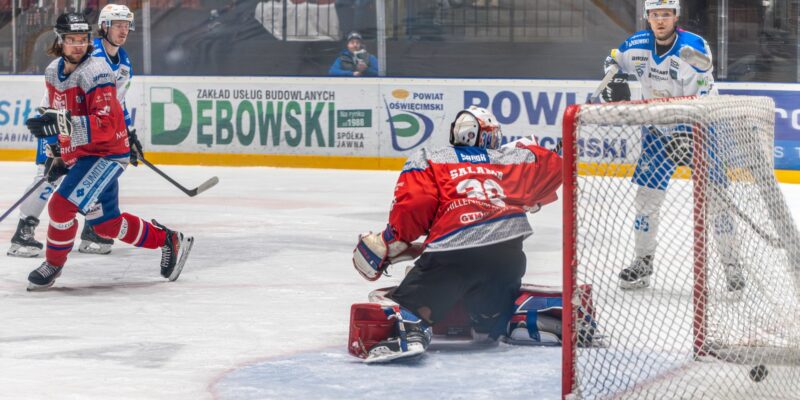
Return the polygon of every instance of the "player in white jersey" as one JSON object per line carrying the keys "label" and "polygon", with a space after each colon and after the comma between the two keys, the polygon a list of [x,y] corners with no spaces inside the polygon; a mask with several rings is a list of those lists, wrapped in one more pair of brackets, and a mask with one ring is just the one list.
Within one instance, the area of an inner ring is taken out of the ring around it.
{"label": "player in white jersey", "polygon": [[[118,100],[122,106],[132,151],[131,164],[138,167],[138,158],[143,154],[141,146],[135,131],[132,126],[132,121],[126,105],[125,99],[133,74],[131,62],[123,46],[127,40],[130,31],[135,30],[134,15],[126,5],[108,4],[101,11],[98,18],[98,37],[94,39],[92,56],[104,59],[111,68],[115,75]],[[84,224],[81,236],[81,242],[78,252],[96,254],[110,254],[114,240],[98,236],[89,224]]]}
{"label": "player in white jersey", "polygon": [[[94,50],[92,56],[103,58],[115,74],[118,100],[122,104],[132,150],[131,162],[135,167],[142,152],[141,145],[132,126],[132,120],[126,107],[125,98],[133,73],[130,60],[122,47],[126,42],[129,31],[134,29],[134,14],[124,5],[109,4],[102,9],[98,19],[98,33],[100,37],[93,41]],[[24,257],[37,257],[41,252],[44,246],[34,238],[34,231],[39,222],[39,218],[52,193],[58,184],[58,180],[49,179],[41,185],[39,190],[27,198],[20,206],[20,218],[16,232],[12,238],[12,243],[7,253],[9,256]],[[114,240],[100,237],[89,224],[85,224],[81,236],[82,241],[79,247],[79,252],[97,254],[109,254]],[[37,146],[37,174],[33,182],[39,181],[49,169],[48,161],[53,159],[46,156],[46,145],[55,143],[53,139],[39,139]],[[45,107],[50,106],[45,99],[41,105]]]}
{"label": "player in white jersey", "polygon": [[[646,99],[715,94],[711,54],[707,42],[701,37],[677,27],[680,11],[680,0],[645,0],[645,17],[649,24],[649,29],[635,33],[614,50],[605,62],[606,72],[616,65],[620,71],[602,92],[603,101],[630,101],[630,90],[627,84],[627,75],[636,75],[642,87],[642,96]],[[653,272],[653,264],[657,243],[657,233],[660,220],[659,213],[664,201],[669,181],[677,166],[691,166],[691,127],[681,126],[643,126],[643,151],[633,176],[633,182],[639,186],[635,200],[635,257],[631,265],[620,273],[620,286],[625,289],[649,287],[649,279]],[[725,266],[728,291],[743,290],[745,283],[733,238],[736,228],[733,220],[725,213],[717,210],[713,214],[714,232],[720,243],[720,255]],[[712,166],[711,177],[715,184],[728,185],[720,165]]]}

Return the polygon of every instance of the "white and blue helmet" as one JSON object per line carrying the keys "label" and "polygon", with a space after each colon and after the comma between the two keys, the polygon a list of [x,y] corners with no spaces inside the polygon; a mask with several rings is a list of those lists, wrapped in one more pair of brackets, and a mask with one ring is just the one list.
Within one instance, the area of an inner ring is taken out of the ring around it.
{"label": "white and blue helmet", "polygon": [[124,5],[112,4],[107,4],[101,11],[98,18],[98,26],[101,30],[108,29],[112,21],[120,20],[129,22],[131,31],[135,31],[134,15],[128,7]]}
{"label": "white and blue helmet", "polygon": [[648,18],[648,13],[650,10],[663,9],[671,9],[675,10],[676,16],[680,16],[680,0],[645,0],[644,13],[643,17],[646,19]]}
{"label": "white and blue helmet", "polygon": [[486,109],[474,106],[470,107],[459,112],[451,125],[450,134],[450,144],[454,145],[469,146],[491,149],[496,149],[500,147],[502,139],[501,127],[494,115]]}

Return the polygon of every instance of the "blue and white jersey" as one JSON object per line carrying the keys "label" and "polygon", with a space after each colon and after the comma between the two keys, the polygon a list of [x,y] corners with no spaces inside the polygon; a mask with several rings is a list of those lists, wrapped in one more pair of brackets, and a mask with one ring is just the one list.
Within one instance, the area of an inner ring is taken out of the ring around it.
{"label": "blue and white jersey", "polygon": [[92,56],[103,58],[111,68],[115,75],[116,79],[117,97],[123,109],[125,118],[126,126],[131,129],[132,121],[128,112],[125,100],[126,94],[130,86],[130,82],[133,76],[133,69],[129,58],[124,48],[120,47],[118,53],[118,62],[115,64],[107,54],[102,43],[103,38],[95,38],[93,43],[94,49]]}
{"label": "blue and white jersey", "polygon": [[606,61],[606,71],[612,60],[618,64],[622,72],[632,75],[636,75],[642,86],[642,95],[644,99],[699,95],[716,94],[713,77],[713,67],[709,62],[707,66],[697,66],[680,57],[681,49],[688,46],[711,59],[711,53],[708,44],[702,37],[687,31],[676,29],[677,36],[670,50],[660,57],[656,52],[656,41],[653,31],[648,29],[636,33],[623,42],[618,49],[612,50],[611,54]]}

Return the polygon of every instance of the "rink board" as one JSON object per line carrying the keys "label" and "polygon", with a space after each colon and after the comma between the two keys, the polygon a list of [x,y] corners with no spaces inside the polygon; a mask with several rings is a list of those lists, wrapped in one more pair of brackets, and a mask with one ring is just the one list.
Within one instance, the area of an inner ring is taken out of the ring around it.
{"label": "rink board", "polygon": [[[570,104],[585,103],[598,82],[589,81],[466,79],[330,78],[215,77],[176,77],[144,76],[135,78],[127,95],[127,105],[139,137],[153,161],[168,164],[301,167],[364,169],[399,169],[410,154],[421,147],[446,145],[450,122],[458,111],[471,105],[489,108],[503,126],[505,142],[534,134],[543,146],[553,148],[560,139],[563,112]],[[719,83],[722,93],[771,96],[776,101],[775,162],[778,177],[783,182],[800,182],[800,164],[800,85]],[[5,92],[0,96],[0,160],[19,161],[33,159],[34,140],[25,128],[24,121],[34,113],[44,94],[43,78],[37,76],[0,77]],[[582,144],[592,159],[604,162],[623,162],[628,151],[623,145],[598,136]],[[634,96],[638,95],[638,87],[633,85]]]}

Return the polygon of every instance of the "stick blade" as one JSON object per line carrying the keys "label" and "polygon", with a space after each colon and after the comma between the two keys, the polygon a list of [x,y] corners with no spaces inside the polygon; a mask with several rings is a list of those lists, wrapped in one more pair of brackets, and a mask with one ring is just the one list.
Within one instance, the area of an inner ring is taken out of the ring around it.
{"label": "stick blade", "polygon": [[196,195],[205,191],[211,188],[219,183],[219,178],[215,176],[208,180],[197,187],[194,191],[194,195]]}
{"label": "stick blade", "polygon": [[703,53],[692,47],[688,46],[685,46],[680,49],[679,53],[679,57],[683,60],[687,62],[691,65],[703,71],[708,71],[713,65],[711,57]]}

